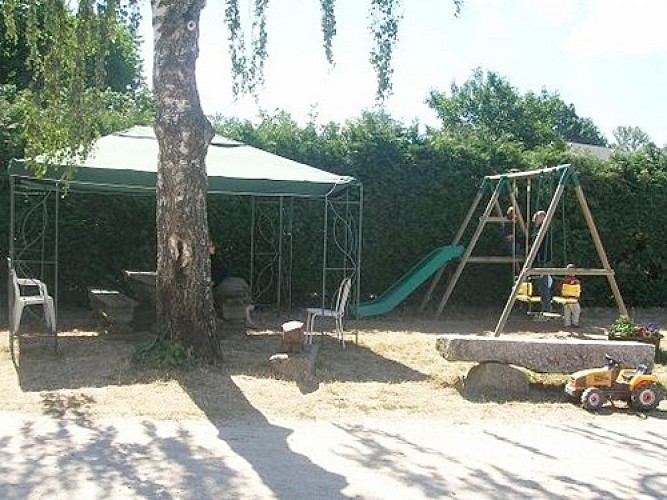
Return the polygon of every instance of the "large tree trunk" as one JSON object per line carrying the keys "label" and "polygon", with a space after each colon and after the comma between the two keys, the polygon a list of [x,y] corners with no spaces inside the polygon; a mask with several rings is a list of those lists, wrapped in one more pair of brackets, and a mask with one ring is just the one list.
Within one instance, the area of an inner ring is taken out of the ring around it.
{"label": "large tree trunk", "polygon": [[210,282],[210,258],[208,252],[207,191],[208,184],[205,161],[208,146],[214,134],[211,126],[202,111],[195,79],[195,65],[198,54],[199,16],[206,0],[152,0],[153,26],[155,47],[153,84],[157,110],[155,130],[159,145],[157,185],[157,321],[161,332],[194,348],[196,354],[210,358],[220,357],[220,350],[215,331],[215,319]]}

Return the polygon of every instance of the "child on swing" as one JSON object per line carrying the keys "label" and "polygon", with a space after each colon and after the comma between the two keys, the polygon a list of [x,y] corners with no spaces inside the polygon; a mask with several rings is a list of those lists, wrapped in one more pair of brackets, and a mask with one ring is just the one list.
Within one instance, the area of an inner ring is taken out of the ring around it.
{"label": "child on swing", "polygon": [[[581,288],[580,280],[574,275],[568,274],[560,284],[560,294],[565,300],[563,305],[564,309],[564,326],[567,327],[578,328],[579,324],[581,309],[579,302]],[[565,269],[574,269],[574,264],[568,264]]]}

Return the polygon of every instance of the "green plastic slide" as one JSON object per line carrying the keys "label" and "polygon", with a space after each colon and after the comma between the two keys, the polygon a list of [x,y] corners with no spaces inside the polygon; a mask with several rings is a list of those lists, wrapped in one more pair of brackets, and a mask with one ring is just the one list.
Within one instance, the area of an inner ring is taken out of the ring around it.
{"label": "green plastic slide", "polygon": [[460,257],[464,251],[464,247],[459,245],[447,245],[436,249],[431,252],[409,270],[396,282],[381,295],[374,300],[350,306],[349,315],[353,317],[364,317],[382,315],[391,311],[409,296],[424,282],[443,266],[447,263]]}

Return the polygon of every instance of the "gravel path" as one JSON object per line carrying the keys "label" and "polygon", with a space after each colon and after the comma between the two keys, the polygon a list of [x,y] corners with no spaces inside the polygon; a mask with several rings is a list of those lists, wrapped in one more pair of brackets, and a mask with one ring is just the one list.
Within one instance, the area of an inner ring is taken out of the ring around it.
{"label": "gravel path", "polygon": [[571,423],[545,413],[542,418],[514,416],[514,421],[478,418],[462,423],[420,419],[269,422],[261,419],[216,425],[206,420],[173,422],[134,418],[92,419],[85,417],[62,419],[0,411],[0,498],[43,499],[272,499],[361,498],[365,499],[478,498],[665,498],[667,487],[665,460],[667,445],[667,412],[661,409],[647,416],[612,411],[599,415],[585,415]]}

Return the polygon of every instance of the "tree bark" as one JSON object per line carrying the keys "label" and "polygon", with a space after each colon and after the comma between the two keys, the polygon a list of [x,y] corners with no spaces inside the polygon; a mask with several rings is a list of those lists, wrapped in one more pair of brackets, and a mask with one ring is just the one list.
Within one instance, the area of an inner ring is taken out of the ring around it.
{"label": "tree bark", "polygon": [[221,354],[216,334],[215,316],[210,285],[210,258],[208,252],[207,194],[208,182],[205,163],[207,150],[214,133],[201,108],[195,77],[195,66],[198,55],[199,15],[206,4],[205,0],[151,0],[155,49],[154,58],[153,85],[157,111],[155,130],[159,145],[156,194],[157,202],[157,319],[160,332],[173,340],[180,340],[194,349],[195,354],[208,358],[219,358]]}

